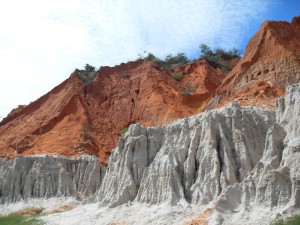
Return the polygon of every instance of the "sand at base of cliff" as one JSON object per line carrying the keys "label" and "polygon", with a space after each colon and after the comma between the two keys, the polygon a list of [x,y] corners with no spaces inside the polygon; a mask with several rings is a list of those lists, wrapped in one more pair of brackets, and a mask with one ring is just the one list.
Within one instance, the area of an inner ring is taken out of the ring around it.
{"label": "sand at base of cliff", "polygon": [[99,203],[83,205],[69,211],[58,214],[53,214],[41,218],[48,225],[89,225],[89,224],[93,225],[116,224],[120,225],[147,224],[185,224],[200,215],[206,207],[201,207],[193,205],[189,205],[183,202],[176,206],[162,205],[151,206],[149,205],[137,203],[129,203],[113,208],[99,207]]}

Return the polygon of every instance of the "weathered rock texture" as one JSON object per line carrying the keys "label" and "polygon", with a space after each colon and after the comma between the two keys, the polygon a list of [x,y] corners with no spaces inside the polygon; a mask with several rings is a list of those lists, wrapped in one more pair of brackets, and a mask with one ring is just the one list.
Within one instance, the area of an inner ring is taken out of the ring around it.
{"label": "weathered rock texture", "polygon": [[99,188],[105,174],[105,168],[98,162],[97,158],[89,156],[83,156],[79,158],[72,158],[49,156],[35,156],[27,157],[19,155],[14,160],[8,159],[0,159],[0,203],[6,203],[15,202],[21,200],[32,198],[66,197],[71,196],[80,199],[86,198],[92,196]]}
{"label": "weathered rock texture", "polygon": [[[189,80],[176,81],[162,68],[149,61],[137,61],[113,67],[103,67],[96,72],[94,80],[90,83],[79,80],[80,71],[75,71],[71,77],[37,100],[27,106],[21,106],[11,112],[9,116],[0,123],[0,157],[13,156],[17,154],[29,155],[38,154],[56,154],[69,156],[73,155],[88,154],[98,156],[102,162],[105,162],[110,152],[117,144],[120,129],[137,122],[150,126],[166,124],[176,119],[186,117],[198,113],[201,102],[195,100],[199,94],[197,90],[202,90],[202,100],[209,99],[209,92],[216,89],[224,77],[224,73],[213,68],[207,62],[195,62],[189,64],[189,69],[183,71],[186,77],[193,77]],[[188,97],[184,94],[188,81],[191,85]]]}
{"label": "weathered rock texture", "polygon": [[[183,103],[188,106],[192,108],[199,108],[200,111],[206,106],[206,102],[215,90],[219,87],[226,76],[224,72],[219,69],[215,69],[209,64],[205,61],[198,61],[194,62],[190,62],[180,67],[175,68],[174,73],[183,73],[183,80],[179,83],[179,87],[184,95],[183,98]],[[231,61],[238,61],[239,59],[238,57]]]}
{"label": "weathered rock texture", "polygon": [[111,151],[117,144],[120,129],[127,127],[131,124],[140,123],[146,126],[158,126],[167,124],[177,119],[197,114],[205,109],[219,107],[236,100],[240,105],[274,107],[276,99],[284,94],[285,85],[300,81],[300,40],[299,18],[294,18],[292,23],[267,21],[250,41],[242,59],[237,64],[238,58],[229,62],[228,67],[236,65],[228,75],[221,71],[213,68],[205,61],[191,62],[176,68],[174,72],[182,73],[185,77],[180,81],[175,81],[165,69],[152,62],[146,61],[135,61],[113,67],[102,67],[95,74],[95,79],[80,81],[80,71],[75,71],[68,79],[40,98],[27,106],[21,106],[11,112],[0,124],[0,157],[13,157],[17,154],[29,155],[40,154],[74,156],[85,154],[96,155],[104,164]]}
{"label": "weathered rock texture", "polygon": [[259,30],[250,40],[245,51],[245,53],[240,61],[229,74],[217,90],[213,97],[210,101],[209,108],[226,105],[229,102],[235,101],[242,105],[246,105],[270,107],[275,107],[275,100],[280,96],[284,95],[285,86],[288,84],[298,83],[300,80],[300,45],[299,41],[300,37],[300,27],[299,17],[295,17],[291,23],[285,22],[267,21],[263,23]]}
{"label": "weathered rock texture", "polygon": [[[253,107],[241,107],[234,103],[220,109],[211,110],[198,115],[178,120],[168,125],[160,127],[148,127],[138,124],[131,125],[128,131],[121,137],[118,145],[113,151],[109,159],[109,165],[103,178],[104,170],[95,158],[89,158],[69,159],[49,156],[45,157],[29,157],[19,156],[14,160],[2,160],[0,168],[0,198],[2,202],[10,202],[33,197],[72,196],[84,197],[93,195],[89,201],[98,201],[100,205],[114,207],[132,201],[154,205],[159,204],[168,204],[174,206],[181,202],[203,205],[214,202],[216,207],[210,211],[212,224],[240,224],[240,220],[244,213],[252,212],[260,207],[272,213],[300,210],[300,142],[300,84],[289,86],[286,96],[277,101],[276,110],[261,109]],[[231,216],[237,213],[241,216],[238,221],[233,221]],[[255,224],[256,220],[249,223]]]}
{"label": "weathered rock texture", "polygon": [[[279,214],[293,213],[296,208],[300,212],[300,164],[299,166],[300,155],[300,84],[290,86],[287,90],[287,94],[284,98],[280,98],[277,102],[276,108],[276,122],[269,130],[267,134],[264,152],[263,156],[256,165],[252,172],[241,182],[231,186],[224,190],[218,199],[216,206],[217,210],[220,214],[218,219],[219,223],[230,224],[234,222],[229,219],[223,218],[222,213],[230,212],[231,216],[235,213],[240,213],[241,209],[245,213],[251,212],[256,206],[261,206],[275,212],[276,209]],[[243,218],[243,214],[239,217]]]}
{"label": "weathered rock texture", "polygon": [[[251,107],[241,107],[236,104],[231,104],[222,109],[207,111],[199,115],[175,121],[168,126],[147,128],[138,124],[132,125],[127,133],[120,140],[118,147],[114,149],[110,158],[108,171],[97,194],[97,199],[103,205],[115,206],[132,201],[153,204],[167,203],[173,206],[182,201],[190,203],[203,205],[215,201],[216,207],[211,214],[219,214],[214,222],[229,224],[239,224],[239,222],[222,216],[224,212],[229,214],[250,212],[258,207],[262,207],[270,212],[281,210],[300,209],[300,168],[299,164],[300,156],[300,84],[288,87],[286,96],[278,100],[276,111]],[[256,221],[251,221],[252,225]]]}
{"label": "weathered rock texture", "polygon": [[206,204],[219,196],[222,190],[233,184],[243,181],[253,169],[264,154],[264,148],[268,131],[275,122],[275,113],[270,110],[264,110],[253,108],[243,108],[234,103],[222,109],[208,111],[199,115],[179,120],[163,127],[153,127],[147,128],[139,124],[130,126],[128,133],[120,138],[118,147],[114,149],[109,160],[109,167],[98,194],[98,200],[104,204],[108,204],[113,206],[125,203],[129,201],[135,201],[153,204],[158,204],[164,202],[174,205],[183,200],[196,204]]}

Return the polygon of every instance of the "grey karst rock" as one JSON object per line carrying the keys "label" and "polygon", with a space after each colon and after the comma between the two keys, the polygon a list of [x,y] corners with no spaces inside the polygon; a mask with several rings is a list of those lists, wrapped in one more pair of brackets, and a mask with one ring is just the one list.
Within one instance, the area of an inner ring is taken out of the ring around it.
{"label": "grey karst rock", "polygon": [[89,156],[84,156],[77,158],[71,158],[55,156],[35,156],[27,157],[18,155],[15,160],[3,159],[0,160],[0,199],[1,203],[8,203],[31,198],[44,198],[70,196],[82,198],[92,196],[99,188],[105,173],[105,168],[98,162],[97,158]]}
{"label": "grey karst rock", "polygon": [[131,201],[135,201],[152,204],[159,204],[164,202],[174,205],[185,199],[188,203],[205,204],[217,198],[222,190],[228,186],[237,182],[241,182],[252,170],[263,155],[265,140],[268,130],[275,122],[275,113],[270,110],[263,110],[250,107],[245,109],[235,104],[231,104],[222,109],[208,111],[199,115],[175,121],[171,124],[163,127],[155,127],[147,128],[138,124],[130,126],[127,134],[121,137],[118,147],[114,149],[110,158],[107,173],[97,194],[97,199],[104,205],[114,206]]}

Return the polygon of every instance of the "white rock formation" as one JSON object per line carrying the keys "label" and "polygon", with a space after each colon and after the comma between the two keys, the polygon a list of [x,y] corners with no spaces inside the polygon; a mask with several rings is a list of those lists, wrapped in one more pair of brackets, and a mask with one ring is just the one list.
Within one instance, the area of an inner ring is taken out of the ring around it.
{"label": "white rock formation", "polygon": [[[256,165],[253,171],[241,183],[237,183],[225,189],[221,194],[217,201],[217,207],[213,217],[218,219],[213,220],[212,224],[237,224],[242,223],[241,218],[260,207],[273,213],[273,219],[283,217],[288,214],[299,213],[300,211],[300,116],[300,85],[293,85],[288,87],[286,96],[277,100],[276,111],[276,123],[268,130],[263,156]],[[232,220],[234,214],[241,214],[236,218],[237,222]]]}
{"label": "white rock formation", "polygon": [[[243,216],[249,213],[262,208],[269,212],[268,216],[277,213],[275,217],[283,217],[290,212],[299,212],[300,204],[300,91],[300,85],[293,85],[288,88],[286,96],[278,100],[276,111],[246,107],[241,107],[235,104],[231,104],[222,109],[212,110],[199,115],[183,119],[163,127],[146,128],[138,124],[132,125],[126,135],[121,138],[119,145],[112,153],[108,170],[102,186],[98,192],[98,200],[104,205],[116,206],[131,201],[152,204],[168,203],[174,205],[183,200],[190,203],[203,205],[216,200],[216,209],[212,212],[211,224],[240,224]],[[255,224],[254,220],[247,219],[243,223]],[[232,214],[237,214],[236,221],[232,220]],[[257,223],[268,223],[269,220],[261,221]]]}
{"label": "white rock formation", "polygon": [[189,203],[200,204],[205,204],[217,198],[223,189],[237,182],[241,182],[253,169],[263,155],[268,130],[275,122],[275,115],[274,111],[251,108],[243,108],[234,103],[222,109],[208,111],[199,115],[179,120],[167,126],[147,128],[138,124],[130,126],[129,131],[120,140],[118,147],[114,149],[110,158],[108,170],[96,198],[104,205],[116,206],[131,201],[153,204],[158,204],[164,202],[174,205],[181,200],[185,200]]}
{"label": "white rock formation", "polygon": [[89,156],[83,156],[79,158],[72,158],[53,156],[36,156],[26,157],[18,155],[15,160],[3,159],[0,160],[0,203],[8,203],[30,198],[45,198],[71,196],[81,198],[92,196],[99,188],[103,179],[105,172],[105,168],[98,162],[97,158]]}

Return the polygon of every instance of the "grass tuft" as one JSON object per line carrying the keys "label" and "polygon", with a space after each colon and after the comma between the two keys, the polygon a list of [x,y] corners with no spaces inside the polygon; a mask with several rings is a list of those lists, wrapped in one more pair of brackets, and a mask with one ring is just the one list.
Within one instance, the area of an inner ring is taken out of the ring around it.
{"label": "grass tuft", "polygon": [[270,224],[273,225],[300,225],[300,215],[287,219],[289,220],[282,221],[284,220],[279,220],[272,223]]}
{"label": "grass tuft", "polygon": [[30,218],[23,216],[19,216],[11,215],[13,216],[1,217],[0,220],[0,225],[14,225],[18,224],[23,225],[42,225],[43,223],[37,219],[35,218]]}
{"label": "grass tuft", "polygon": [[18,224],[23,225],[43,225],[43,223],[36,218],[43,210],[43,208],[34,208],[32,209],[28,209],[24,210],[14,213],[4,216],[0,216],[0,225],[14,225]]}

